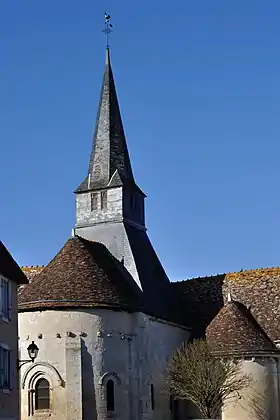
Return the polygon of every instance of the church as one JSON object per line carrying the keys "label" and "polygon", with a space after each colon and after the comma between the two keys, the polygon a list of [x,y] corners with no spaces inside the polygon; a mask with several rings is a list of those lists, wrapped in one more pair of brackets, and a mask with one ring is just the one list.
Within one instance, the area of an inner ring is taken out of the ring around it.
{"label": "church", "polygon": [[[149,239],[145,223],[145,195],[134,178],[119,107],[111,63],[110,51],[107,47],[105,67],[91,154],[86,175],[75,191],[76,203],[76,221],[72,234],[63,247],[45,267],[22,267],[30,283],[19,288],[19,337],[20,359],[27,359],[27,346],[34,341],[40,349],[36,362],[22,366],[20,381],[21,419],[86,420],[118,419],[123,420],[180,420],[200,418],[194,407],[183,401],[174,400],[166,386],[165,373],[167,364],[176,349],[191,338],[205,336],[227,353],[236,355],[244,360],[244,370],[254,376],[254,388],[224,410],[222,416],[223,420],[249,419],[275,420],[279,418],[280,296],[280,268],[244,271],[176,282],[170,281]],[[252,404],[251,394],[258,396],[258,404]]]}

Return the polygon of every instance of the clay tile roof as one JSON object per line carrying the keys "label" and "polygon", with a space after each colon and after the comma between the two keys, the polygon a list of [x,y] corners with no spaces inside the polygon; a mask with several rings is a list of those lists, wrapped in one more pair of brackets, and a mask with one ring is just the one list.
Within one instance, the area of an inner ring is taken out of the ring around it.
{"label": "clay tile roof", "polygon": [[11,255],[2,242],[1,240],[0,242],[0,274],[10,280],[14,281],[19,284],[24,284],[28,283],[28,280],[16,262]]}
{"label": "clay tile roof", "polygon": [[242,270],[238,272],[234,272],[226,274],[225,275],[225,279],[233,283],[240,284],[253,284],[253,283],[266,280],[280,276],[280,268],[278,267],[271,267],[269,268],[263,268],[246,270]]}
{"label": "clay tile roof", "polygon": [[206,336],[208,341],[217,352],[238,353],[278,352],[279,351],[258,323],[249,310],[244,305],[239,302],[234,301],[230,301],[219,311],[206,330]]}
{"label": "clay tile roof", "polygon": [[280,340],[280,268],[277,267],[248,270],[193,279],[172,283],[172,287],[180,294],[184,302],[184,308],[187,313],[186,319],[191,319],[197,336],[203,334],[206,328],[224,305],[227,300],[228,291],[230,290],[235,299],[248,307],[250,304],[252,314],[263,329],[274,342]]}
{"label": "clay tile roof", "polygon": [[44,266],[22,266],[21,269],[24,273],[30,282],[32,282],[33,278],[43,270]]}
{"label": "clay tile roof", "polygon": [[19,310],[24,311],[34,309],[69,307],[109,307],[114,309],[139,310],[143,307],[142,300],[142,293],[138,287],[131,279],[128,273],[122,265],[110,253],[105,246],[99,243],[88,241],[78,237],[74,237],[69,239],[60,251],[54,258],[39,274],[34,277],[32,282],[19,293]]}

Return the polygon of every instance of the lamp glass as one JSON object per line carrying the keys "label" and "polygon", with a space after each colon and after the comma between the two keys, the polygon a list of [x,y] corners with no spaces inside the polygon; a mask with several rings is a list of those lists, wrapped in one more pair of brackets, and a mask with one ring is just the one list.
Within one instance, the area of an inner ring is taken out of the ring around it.
{"label": "lamp glass", "polygon": [[31,359],[32,360],[36,359],[37,355],[38,355],[39,349],[36,344],[35,344],[33,340],[32,342],[28,347],[27,349],[28,353],[28,354]]}

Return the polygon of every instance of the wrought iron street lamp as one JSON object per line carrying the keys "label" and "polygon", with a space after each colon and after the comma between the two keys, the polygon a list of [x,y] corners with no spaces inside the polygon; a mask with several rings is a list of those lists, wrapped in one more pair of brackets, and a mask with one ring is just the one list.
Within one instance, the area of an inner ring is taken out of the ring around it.
{"label": "wrought iron street lamp", "polygon": [[20,369],[24,364],[32,362],[33,364],[37,357],[39,350],[39,349],[33,340],[30,345],[27,348],[28,354],[30,358],[30,360],[17,360],[17,370],[19,371]]}

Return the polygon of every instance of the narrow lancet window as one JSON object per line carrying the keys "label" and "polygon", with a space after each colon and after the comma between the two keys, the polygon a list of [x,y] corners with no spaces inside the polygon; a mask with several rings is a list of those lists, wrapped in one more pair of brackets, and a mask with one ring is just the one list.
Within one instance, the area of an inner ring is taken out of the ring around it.
{"label": "narrow lancet window", "polygon": [[107,409],[107,411],[114,411],[115,407],[115,403],[114,388],[114,384],[113,380],[109,379],[106,385]]}
{"label": "narrow lancet window", "polygon": [[155,385],[151,384],[151,407],[153,411],[155,408],[155,401],[154,390],[154,386]]}

